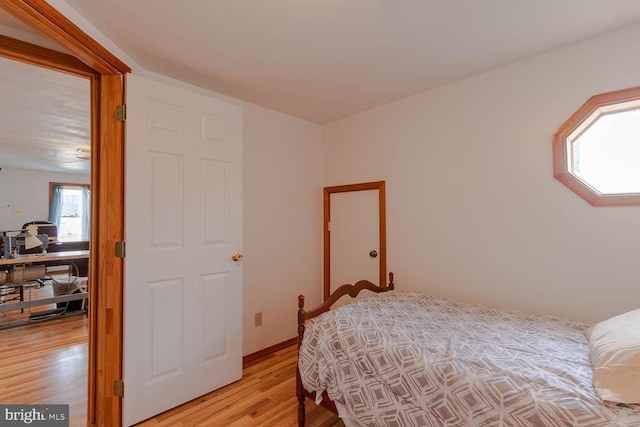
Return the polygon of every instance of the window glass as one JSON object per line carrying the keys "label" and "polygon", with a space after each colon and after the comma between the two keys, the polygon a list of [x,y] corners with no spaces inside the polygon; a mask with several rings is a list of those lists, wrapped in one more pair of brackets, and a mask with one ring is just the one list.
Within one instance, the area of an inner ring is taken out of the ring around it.
{"label": "window glass", "polygon": [[83,208],[83,191],[79,188],[67,187],[69,188],[62,188],[62,205],[58,235],[58,240],[63,241],[75,241],[82,240]]}
{"label": "window glass", "polygon": [[574,113],[560,127],[553,135],[553,173],[555,178],[577,195],[593,206],[640,206],[640,86],[593,95]]}
{"label": "window glass", "polygon": [[70,184],[50,183],[50,190],[51,194],[49,216],[49,221],[57,223],[58,241],[72,241],[89,240],[90,232],[89,228],[90,224],[90,193],[88,185],[78,184]]}
{"label": "window glass", "polygon": [[572,143],[572,172],[581,179],[602,193],[611,194],[640,192],[640,110],[636,109],[602,115]]}

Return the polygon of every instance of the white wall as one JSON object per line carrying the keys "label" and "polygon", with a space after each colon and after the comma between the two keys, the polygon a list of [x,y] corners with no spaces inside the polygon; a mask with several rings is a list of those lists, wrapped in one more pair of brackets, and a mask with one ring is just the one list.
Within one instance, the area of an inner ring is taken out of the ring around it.
{"label": "white wall", "polygon": [[[249,354],[297,336],[296,318],[298,294],[308,296],[308,307],[320,304],[322,289],[321,256],[322,250],[322,132],[320,126],[259,107],[246,105],[244,111],[244,317],[244,355]],[[263,326],[254,327],[255,312],[263,312]]]}
{"label": "white wall", "polygon": [[49,182],[79,183],[86,184],[90,182],[90,175],[59,173],[2,167],[0,171],[0,230],[11,230],[22,227],[24,223],[35,220],[47,220],[49,211]]}
{"label": "white wall", "polygon": [[640,239],[640,207],[591,207],[552,177],[551,134],[592,94],[639,85],[640,61],[636,47],[640,40],[640,25],[555,51],[349,117],[324,127],[324,186],[379,180],[387,181],[388,264],[400,289],[414,289],[471,301],[538,312],[554,313],[594,321],[640,306],[640,271],[638,267],[638,243]]}

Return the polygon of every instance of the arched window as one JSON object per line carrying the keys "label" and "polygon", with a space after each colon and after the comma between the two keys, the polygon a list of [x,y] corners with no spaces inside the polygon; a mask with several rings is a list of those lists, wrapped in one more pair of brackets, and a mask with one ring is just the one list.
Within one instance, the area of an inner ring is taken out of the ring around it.
{"label": "arched window", "polygon": [[593,96],[564,123],[553,136],[554,177],[593,206],[611,205],[640,205],[640,87],[605,93]]}

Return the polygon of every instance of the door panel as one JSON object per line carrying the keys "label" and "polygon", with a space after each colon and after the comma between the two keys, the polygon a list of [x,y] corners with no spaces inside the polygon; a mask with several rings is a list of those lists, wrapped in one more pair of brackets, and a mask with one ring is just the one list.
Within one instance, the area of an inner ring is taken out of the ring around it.
{"label": "door panel", "polygon": [[130,425],[193,399],[242,378],[242,263],[231,261],[231,253],[242,250],[242,117],[240,108],[214,99],[132,75],[127,81],[126,186],[126,228],[127,256],[125,260],[124,379],[126,389],[123,414],[124,425]]}
{"label": "door panel", "polygon": [[359,280],[366,279],[377,285],[379,280],[379,257],[370,257],[369,253],[373,250],[380,252],[379,242],[378,190],[335,193],[331,195],[331,267],[330,292],[334,291],[343,284],[354,284]]}
{"label": "door panel", "polygon": [[184,182],[184,157],[179,155],[148,151],[149,166],[151,175],[149,193],[151,200],[151,229],[152,229],[150,246],[157,248],[163,247],[168,248],[178,248],[183,246],[183,226],[184,222],[183,207],[181,203],[175,203],[176,200],[183,200]]}
{"label": "door panel", "polygon": [[[366,279],[380,286],[386,286],[386,194],[384,181],[324,187],[324,262],[323,295],[325,302],[336,288],[346,283],[353,284],[359,280]],[[376,258],[368,255],[373,249],[377,252]],[[375,265],[378,269],[378,277],[372,272]]]}

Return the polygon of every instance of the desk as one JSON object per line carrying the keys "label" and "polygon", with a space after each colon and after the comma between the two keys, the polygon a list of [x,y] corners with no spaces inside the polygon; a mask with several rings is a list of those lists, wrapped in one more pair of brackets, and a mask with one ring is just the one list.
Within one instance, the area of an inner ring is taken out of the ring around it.
{"label": "desk", "polygon": [[80,250],[78,251],[70,251],[41,254],[37,254],[21,255],[14,258],[0,258],[0,266],[11,266],[27,264],[42,263],[53,261],[68,260],[89,259],[89,250]]}
{"label": "desk", "polygon": [[[10,272],[16,269],[23,268],[29,265],[39,265],[54,262],[55,264],[68,262],[71,266],[75,261],[89,258],[89,250],[80,250],[78,251],[70,251],[23,255],[13,258],[0,258],[0,271],[6,269]],[[38,281],[34,279],[24,281],[17,283],[13,283],[8,280],[2,287],[6,290],[13,287],[13,293],[19,292],[20,296],[20,302],[0,302],[0,313],[43,305],[86,299],[89,295],[85,292],[68,294],[34,300],[31,300],[31,294],[28,301],[24,300],[24,286],[34,282],[43,283],[43,280]],[[11,322],[12,325],[26,322],[27,321]]]}

